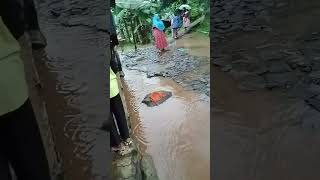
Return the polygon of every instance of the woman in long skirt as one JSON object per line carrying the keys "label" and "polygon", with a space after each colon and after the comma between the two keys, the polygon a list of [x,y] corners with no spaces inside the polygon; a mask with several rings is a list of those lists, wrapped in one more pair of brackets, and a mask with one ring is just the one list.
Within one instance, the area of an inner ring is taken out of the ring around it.
{"label": "woman in long skirt", "polygon": [[155,42],[156,48],[160,50],[161,51],[163,51],[167,48],[168,44],[164,30],[165,30],[165,28],[164,24],[160,19],[158,15],[154,15],[153,20],[153,34]]}

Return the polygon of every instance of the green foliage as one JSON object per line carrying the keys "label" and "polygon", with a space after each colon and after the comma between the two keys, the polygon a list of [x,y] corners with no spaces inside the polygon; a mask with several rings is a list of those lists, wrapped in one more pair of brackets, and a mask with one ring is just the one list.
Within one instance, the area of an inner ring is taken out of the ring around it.
{"label": "green foliage", "polygon": [[192,10],[191,8],[191,13],[190,16],[191,14],[190,18],[192,22],[193,21],[200,17],[204,14],[206,8],[210,8],[207,4],[203,3],[199,0],[189,0],[186,2],[188,2],[187,4],[191,6]]}
{"label": "green foliage", "polygon": [[[117,6],[113,10],[113,14],[115,17],[115,21],[117,26],[117,30],[121,37],[125,39],[129,43],[147,44],[151,41],[152,37],[151,28],[152,30],[152,18],[154,14],[158,14],[164,19],[169,19],[172,14],[177,11],[182,4],[187,4],[191,6],[190,17],[191,21],[193,21],[205,14],[209,12],[209,0],[146,0],[116,0]],[[210,26],[206,24],[201,27],[205,29]]]}
{"label": "green foliage", "polygon": [[[122,1],[120,6],[116,7],[114,15],[116,20],[116,24],[120,35],[129,42],[133,43],[137,43],[144,44],[149,43],[151,39],[149,31],[151,30],[151,19],[153,15],[159,11],[160,5],[159,3],[150,2],[138,0],[129,0],[127,5],[125,1]],[[141,2],[145,2],[142,5]]]}
{"label": "green foliage", "polygon": [[197,31],[204,33],[208,33],[209,35],[210,29],[210,16],[206,16],[205,20],[203,21],[201,25],[197,28]]}

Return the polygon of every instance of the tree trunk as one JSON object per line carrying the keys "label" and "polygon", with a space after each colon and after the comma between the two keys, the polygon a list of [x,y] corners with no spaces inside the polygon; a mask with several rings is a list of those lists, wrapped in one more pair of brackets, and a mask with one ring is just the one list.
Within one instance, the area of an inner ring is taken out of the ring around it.
{"label": "tree trunk", "polygon": [[141,30],[142,26],[140,26],[141,22],[138,16],[136,16],[135,20],[134,18],[135,22],[137,28],[139,25],[139,29],[138,27],[136,34],[139,36],[137,38],[139,43],[142,44],[143,44],[143,36]]}
{"label": "tree trunk", "polygon": [[131,29],[133,40],[134,45],[135,49],[136,50],[137,50],[136,39],[134,32],[134,28],[133,30],[134,24],[133,19],[131,19]]}
{"label": "tree trunk", "polygon": [[124,20],[125,30],[127,35],[126,39],[130,40],[129,41],[129,43],[132,43],[130,33],[128,29],[128,24],[127,26],[126,20]]}

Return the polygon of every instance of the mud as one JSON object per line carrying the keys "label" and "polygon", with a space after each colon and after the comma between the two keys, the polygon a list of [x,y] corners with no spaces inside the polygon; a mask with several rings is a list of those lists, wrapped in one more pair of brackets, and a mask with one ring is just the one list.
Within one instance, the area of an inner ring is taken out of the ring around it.
{"label": "mud", "polygon": [[[25,34],[19,41],[21,48],[21,56],[24,62],[25,67],[26,79],[28,84],[29,90],[29,96],[31,100],[38,123],[39,127],[41,133],[45,148],[50,169],[53,180],[60,180],[63,175],[63,171],[60,157],[59,153],[56,148],[55,143],[55,137],[53,133],[51,123],[48,117],[46,108],[46,104],[43,98],[43,91],[36,86],[37,81],[37,75],[33,68],[32,64],[34,60],[32,54],[31,45],[30,47],[29,40]],[[13,178],[17,179],[16,177]]]}
{"label": "mud", "polygon": [[319,162],[313,158],[319,153],[320,147],[316,141],[320,134],[315,128],[319,127],[317,104],[318,86],[317,82],[318,60],[319,55],[317,49],[320,28],[313,23],[315,19],[319,19],[319,2],[315,1],[302,2],[285,0],[275,1],[264,0],[258,1],[235,0],[230,2],[218,1],[213,2],[213,13],[212,17],[213,25],[212,32],[214,48],[211,53],[212,68],[214,77],[214,84],[213,89],[214,99],[211,116],[216,120],[212,122],[213,147],[212,168],[213,178],[224,179],[316,179],[320,176],[316,169]]}
{"label": "mud", "polygon": [[[139,143],[139,151],[143,154],[149,154],[153,160],[160,180],[170,179],[173,180],[185,180],[210,179],[210,174],[209,170],[210,166],[209,131],[209,99],[204,95],[195,92],[187,91],[180,85],[169,78],[157,77],[151,78],[147,78],[145,73],[133,70],[125,70],[124,88],[127,102],[132,129],[135,138]],[[169,91],[174,95],[172,97],[159,106],[153,107],[149,107],[141,102],[147,93],[158,90]],[[194,164],[200,165],[195,168]]]}
{"label": "mud", "polygon": [[[100,32],[98,28],[89,26],[78,25],[70,27],[63,26],[61,22],[65,20],[76,19],[84,23],[92,18],[97,20],[93,22],[98,22],[99,17],[106,16],[106,9],[107,7],[103,1],[92,3],[76,1],[40,1],[38,13],[41,28],[48,41],[48,45],[44,52],[35,52],[35,61],[43,87],[41,91],[46,105],[49,121],[52,126],[57,150],[60,153],[62,162],[64,179],[71,180],[105,179],[110,176],[111,162],[108,162],[108,154],[109,148],[107,142],[107,134],[99,129],[108,116],[106,109],[107,105],[108,91],[108,82],[105,78],[107,59],[105,55],[108,44],[108,37],[106,33]],[[58,17],[52,15],[52,11],[58,8],[63,10],[62,15]],[[108,23],[100,19],[100,24]],[[101,67],[99,70],[95,67]]]}
{"label": "mud", "polygon": [[[122,64],[129,70],[136,70],[142,72],[146,74],[148,78],[157,77],[164,77],[172,79],[181,85],[188,90],[192,91],[196,91],[204,94],[209,97],[210,93],[210,69],[209,62],[208,53],[202,53],[200,50],[199,53],[196,49],[207,49],[203,51],[208,51],[208,47],[204,48],[200,44],[192,42],[192,35],[188,35],[190,39],[188,43],[183,38],[171,46],[169,51],[159,54],[154,47],[141,48],[136,51],[127,52],[121,54]],[[201,54],[201,56],[194,56],[187,50],[192,48],[191,52],[198,52],[198,54],[194,54],[197,55]],[[193,39],[197,39],[196,37]]]}

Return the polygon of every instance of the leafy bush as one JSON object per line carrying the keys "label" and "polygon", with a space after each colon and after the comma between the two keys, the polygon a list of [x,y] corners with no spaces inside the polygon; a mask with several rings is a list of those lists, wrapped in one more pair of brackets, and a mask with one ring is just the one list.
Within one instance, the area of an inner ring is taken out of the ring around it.
{"label": "leafy bush", "polygon": [[168,20],[173,13],[178,10],[181,5],[185,3],[191,6],[191,11],[190,18],[192,22],[197,19],[203,15],[208,13],[210,7],[208,6],[209,0],[148,0],[150,1],[142,0],[128,0],[126,1],[122,0],[119,8],[119,4],[113,9],[113,13],[115,17],[115,21],[117,26],[117,30],[121,37],[125,39],[130,43],[134,43],[145,44],[150,42],[152,38],[152,16],[155,14],[159,14],[164,20]]}

